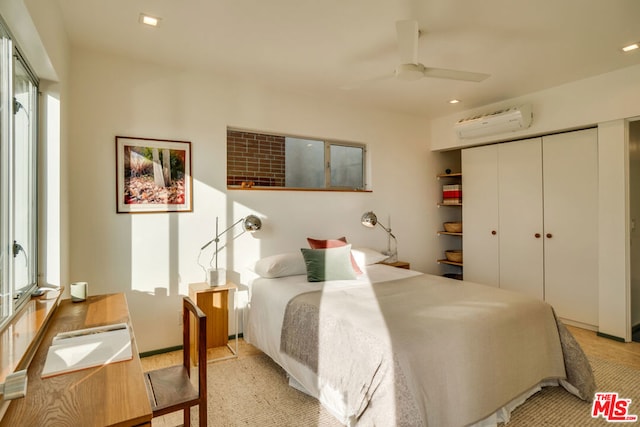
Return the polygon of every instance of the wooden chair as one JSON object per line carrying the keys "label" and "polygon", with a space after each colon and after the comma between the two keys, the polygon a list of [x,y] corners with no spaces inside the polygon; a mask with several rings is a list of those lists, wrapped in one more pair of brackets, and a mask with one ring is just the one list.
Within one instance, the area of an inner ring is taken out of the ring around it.
{"label": "wooden chair", "polygon": [[[161,416],[176,411],[183,410],[184,426],[190,426],[190,407],[199,405],[199,426],[207,427],[207,400],[206,369],[207,365],[206,332],[206,316],[198,306],[188,297],[184,297],[183,302],[183,364],[146,372],[145,378],[148,394],[154,417]],[[197,351],[198,377],[198,385],[196,389],[191,380],[191,351]],[[191,339],[197,337],[197,348],[191,343]],[[195,331],[190,330],[195,326]]]}

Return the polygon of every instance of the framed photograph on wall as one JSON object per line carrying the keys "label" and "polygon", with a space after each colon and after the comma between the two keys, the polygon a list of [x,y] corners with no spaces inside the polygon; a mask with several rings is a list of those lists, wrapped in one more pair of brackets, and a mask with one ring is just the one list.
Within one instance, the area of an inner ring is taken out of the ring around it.
{"label": "framed photograph on wall", "polygon": [[120,136],[116,136],[116,175],[117,197],[117,213],[192,212],[191,142]]}

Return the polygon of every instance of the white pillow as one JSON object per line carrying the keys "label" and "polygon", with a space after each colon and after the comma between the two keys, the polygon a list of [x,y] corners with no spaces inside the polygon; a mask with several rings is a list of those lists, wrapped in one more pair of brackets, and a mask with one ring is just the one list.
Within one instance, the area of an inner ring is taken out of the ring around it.
{"label": "white pillow", "polygon": [[260,276],[266,278],[273,278],[289,276],[306,274],[306,265],[301,252],[293,252],[291,253],[283,253],[263,258],[257,261],[253,267],[253,271]]}
{"label": "white pillow", "polygon": [[364,266],[378,263],[388,258],[388,256],[383,254],[380,252],[373,249],[367,248],[352,248],[351,252],[358,265],[363,267]]}

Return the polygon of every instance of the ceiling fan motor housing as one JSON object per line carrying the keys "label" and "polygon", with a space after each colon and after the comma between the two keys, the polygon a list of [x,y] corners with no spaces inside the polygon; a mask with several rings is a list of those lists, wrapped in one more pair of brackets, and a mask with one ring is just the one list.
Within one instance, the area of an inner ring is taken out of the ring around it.
{"label": "ceiling fan motor housing", "polygon": [[401,64],[396,68],[395,73],[396,78],[407,81],[414,81],[419,79],[424,76],[424,66],[421,64]]}

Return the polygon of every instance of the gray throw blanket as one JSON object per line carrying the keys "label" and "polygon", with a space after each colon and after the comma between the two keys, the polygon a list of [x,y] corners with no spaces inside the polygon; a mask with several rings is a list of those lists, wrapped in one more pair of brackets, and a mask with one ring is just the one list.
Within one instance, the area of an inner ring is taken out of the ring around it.
{"label": "gray throw blanket", "polygon": [[285,312],[281,338],[281,351],[307,366],[317,374],[321,384],[341,392],[352,424],[366,425],[431,426],[465,426],[483,419],[546,379],[557,379],[571,392],[583,399],[591,399],[596,388],[589,363],[576,341],[556,318],[549,304],[516,293],[476,284],[451,280],[429,275],[420,276],[341,290],[310,292],[299,295],[290,301]]}

